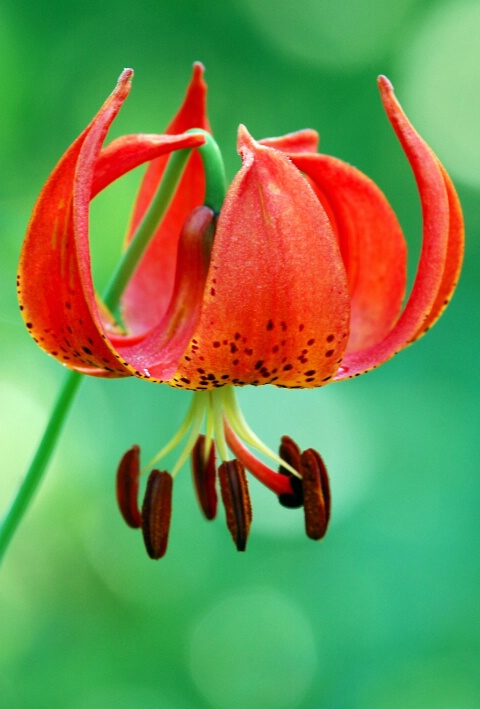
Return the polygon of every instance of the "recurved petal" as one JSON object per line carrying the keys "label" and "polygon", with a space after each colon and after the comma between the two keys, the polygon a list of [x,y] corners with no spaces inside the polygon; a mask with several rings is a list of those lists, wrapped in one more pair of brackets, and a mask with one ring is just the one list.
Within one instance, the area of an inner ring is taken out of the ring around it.
{"label": "recurved petal", "polygon": [[127,135],[114,140],[101,150],[96,163],[91,195],[92,199],[101,191],[114,181],[135,168],[162,155],[169,154],[175,150],[198,147],[204,144],[205,138],[200,134],[183,133],[178,135],[137,134]]}
{"label": "recurved petal", "polygon": [[337,370],[347,344],[349,317],[349,297],[346,276],[338,245],[324,210],[307,181],[282,152],[258,145],[242,126],[239,132],[239,148],[244,164],[230,187],[219,218],[200,320],[177,376],[184,376],[199,389],[213,387],[223,383],[252,384],[272,383],[289,387],[311,387],[320,385],[331,378]]}
{"label": "recurved petal", "polygon": [[336,379],[343,379],[369,370],[387,360],[420,336],[439,317],[455,287],[463,256],[463,218],[456,193],[444,169],[430,148],[414,129],[408,120],[395,97],[392,85],[385,77],[379,77],[379,86],[385,110],[409,161],[416,180],[422,206],[423,232],[422,250],[414,283],[406,305],[398,321],[392,329],[380,342],[345,357]]}
{"label": "recurved petal", "polygon": [[65,153],[49,177],[35,205],[21,252],[18,279],[18,292],[21,310],[27,326],[37,343],[46,351],[68,366],[82,372],[104,376],[121,376],[129,373],[104,338],[91,280],[88,241],[88,212],[94,168],[101,145],[108,129],[129,92],[133,71],[127,68],[120,77],[115,89],[89,125]]}
{"label": "recurved petal", "polygon": [[[40,346],[67,366],[80,372],[104,377],[135,376],[162,380],[171,378],[192,335],[197,321],[209,260],[214,223],[212,211],[203,206],[190,215],[181,231],[178,246],[182,266],[176,279],[170,307],[162,320],[142,337],[126,337],[107,327],[105,309],[98,305],[93,285],[90,265],[88,223],[90,202],[101,145],[109,126],[128,92],[131,74],[124,72],[116,89],[89,126],[67,151],[50,176],[36,204],[23,247],[19,270],[19,299],[27,326]],[[98,181],[104,185],[131,163],[131,139],[124,143],[117,142],[109,157],[118,159],[120,167],[103,166]],[[137,141],[142,158],[152,150],[151,140],[144,138]],[[178,142],[176,138],[166,143],[156,137],[154,149],[170,147]]]}
{"label": "recurved petal", "polygon": [[463,215],[459,199],[452,182],[444,167],[439,163],[444,179],[448,197],[450,218],[449,223],[449,234],[445,266],[442,281],[434,303],[429,314],[424,323],[420,326],[411,342],[422,336],[440,317],[449,303],[458,282],[464,254],[464,228]]}
{"label": "recurved petal", "polygon": [[326,155],[292,155],[292,162],[311,179],[316,193],[329,217],[337,237],[347,274],[351,301],[351,313],[350,332],[347,353],[363,349],[380,341],[390,331],[397,320],[401,309],[406,287],[406,246],[401,228],[393,211],[380,189],[360,171],[337,159]]}
{"label": "recurved petal", "polygon": [[[131,333],[144,332],[154,326],[163,317],[170,302],[175,277],[178,237],[187,215],[197,206],[203,204],[205,185],[202,163],[198,154],[194,153],[190,158],[172,202],[148,247],[122,299],[122,313],[124,321]],[[177,114],[164,133],[171,134],[179,134],[193,128],[209,130],[209,125],[206,113],[206,85],[203,79],[204,68],[198,61],[193,68],[193,74],[182,105]],[[169,156],[160,156],[150,163],[141,184],[134,208],[132,220],[128,232],[127,241],[130,240],[146,212],[162,178]]]}
{"label": "recurved petal", "polygon": [[177,269],[171,302],[164,316],[156,326],[143,336],[125,336],[109,333],[109,340],[134,375],[161,382],[168,381],[172,386],[190,388],[189,378],[174,376],[183,355],[198,323],[209,263],[215,227],[215,216],[212,210],[204,205],[196,208],[188,217],[181,231],[178,247]]}
{"label": "recurved petal", "polygon": [[318,150],[319,136],[317,132],[311,129],[305,129],[287,134],[283,136],[263,139],[259,141],[260,144],[269,147],[279,150],[288,154],[297,153],[314,153]]}

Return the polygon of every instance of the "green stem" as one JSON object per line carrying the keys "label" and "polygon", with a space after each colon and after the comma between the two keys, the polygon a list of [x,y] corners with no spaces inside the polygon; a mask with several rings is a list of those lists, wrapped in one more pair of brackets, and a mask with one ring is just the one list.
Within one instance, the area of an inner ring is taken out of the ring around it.
{"label": "green stem", "polygon": [[[156,229],[167,209],[174,195],[190,153],[191,149],[182,149],[172,154],[166,168],[160,185],[146,213],[128,247],[117,267],[108,285],[103,300],[109,310],[114,311],[138,263],[149,243]],[[205,173],[206,189],[204,204],[212,209],[217,215],[220,211],[226,193],[226,181],[223,160],[218,145],[211,135],[205,131],[198,129],[187,131],[195,134],[202,133],[207,141],[198,149],[202,159]]]}
{"label": "green stem", "polygon": [[196,133],[200,132],[205,136],[206,143],[198,148],[202,160],[205,173],[206,191],[204,200],[204,204],[212,209],[218,216],[224,201],[227,187],[226,182],[225,170],[222,156],[218,145],[211,135],[206,131],[194,129],[186,132]]}
{"label": "green stem", "polygon": [[169,160],[159,187],[151,202],[147,211],[136,231],[113,274],[104,294],[104,303],[111,311],[115,310],[122,294],[126,287],[140,259],[148,245],[158,225],[166,211],[174,194],[190,153],[190,149],[183,149],[172,154]]}
{"label": "green stem", "polygon": [[[45,473],[83,376],[74,370],[67,374],[36,452],[19,489],[0,524],[0,562]],[[146,213],[113,275],[104,295],[104,302],[111,311],[115,310],[123,292],[144,252],[169,206],[174,195],[190,153],[190,148],[172,153],[158,189]],[[226,187],[222,157],[214,139],[205,131],[194,129],[192,133],[204,133],[207,142],[199,149],[205,170],[206,184],[205,204],[218,214],[224,198]]]}
{"label": "green stem", "polygon": [[82,379],[82,375],[72,370],[67,375],[53,408],[52,413],[45,430],[42,438],[23,482],[0,526],[0,562],[6,549],[42,478],[48,464],[65,421],[66,417]]}

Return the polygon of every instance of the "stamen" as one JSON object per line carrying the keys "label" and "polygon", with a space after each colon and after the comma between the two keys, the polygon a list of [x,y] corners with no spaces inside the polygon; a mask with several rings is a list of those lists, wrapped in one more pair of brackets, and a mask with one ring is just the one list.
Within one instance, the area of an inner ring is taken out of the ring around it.
{"label": "stamen", "polygon": [[204,457],[204,464],[206,464],[210,453],[211,446],[213,445],[214,429],[214,425],[213,414],[211,406],[208,406],[207,408],[205,430],[205,442],[203,447]]}
{"label": "stamen", "polygon": [[258,438],[250,428],[245,420],[238,404],[233,386],[227,386],[217,392],[222,399],[226,417],[235,433],[246,443],[258,450],[277,464],[286,468],[295,476],[299,477],[299,473],[285,461],[284,461]]}
{"label": "stamen", "polygon": [[238,460],[225,461],[219,468],[219,477],[223,502],[225,507],[227,526],[231,534],[238,551],[245,551],[248,536],[252,518],[252,512],[250,499],[248,491],[248,485],[244,467]]}
{"label": "stamen", "polygon": [[215,440],[221,460],[225,463],[229,457],[223,422],[223,409],[220,391],[216,392],[209,392],[211,409],[213,416],[213,421]]}
{"label": "stamen", "polygon": [[330,517],[331,505],[331,500],[328,476],[326,468],[320,455],[314,449],[307,449],[301,454],[300,463],[303,485],[305,520],[305,527],[307,536],[315,540],[319,540],[325,535]]}
{"label": "stamen", "polygon": [[[293,495],[292,481],[294,480],[293,475],[288,478],[274,471],[257,458],[241,441],[236,435],[231,426],[228,420],[224,417],[224,426],[227,444],[234,454],[241,462],[259,481],[280,497]],[[301,486],[301,480],[298,481]]]}
{"label": "stamen", "polygon": [[172,477],[175,477],[176,475],[190,455],[196,443],[204,420],[206,408],[208,404],[208,392],[196,392],[194,395],[194,399],[195,409],[193,413],[191,424],[191,430],[183,450],[176,462],[172,471]]}
{"label": "stamen", "polygon": [[[279,501],[282,506],[289,508],[297,508],[303,506],[304,499],[303,490],[303,481],[297,477],[292,476],[290,472],[287,468],[281,465],[279,469],[279,473],[289,478],[291,487],[290,493],[279,495]],[[289,436],[282,436],[279,453],[281,458],[285,461],[292,467],[300,473],[301,465],[301,453],[297,444]]]}
{"label": "stamen", "polygon": [[199,398],[194,395],[185,418],[177,432],[174,436],[155,456],[148,464],[143,471],[150,470],[164,457],[177,446],[186,434],[191,425],[198,407]]}
{"label": "stamen", "polygon": [[125,453],[120,462],[117,470],[116,485],[116,493],[118,505],[121,513],[127,525],[133,528],[139,528],[141,525],[141,515],[138,506],[138,496],[140,468],[140,450],[138,445],[135,445]]}
{"label": "stamen", "polygon": [[207,440],[205,436],[200,435],[197,440],[192,452],[192,469],[193,477],[197,498],[200,506],[205,516],[209,520],[215,519],[217,507],[217,494],[215,486],[216,478],[215,447],[210,439],[210,450],[205,460],[205,449],[207,445]]}
{"label": "stamen", "polygon": [[147,552],[151,559],[158,559],[164,556],[167,546],[171,515],[172,490],[173,478],[168,472],[161,472],[153,469],[149,477],[142,509],[142,531]]}

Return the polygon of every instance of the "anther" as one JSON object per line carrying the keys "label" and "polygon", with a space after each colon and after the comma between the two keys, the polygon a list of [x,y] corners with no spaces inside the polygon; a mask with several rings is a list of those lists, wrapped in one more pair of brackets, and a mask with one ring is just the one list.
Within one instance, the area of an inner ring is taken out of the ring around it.
{"label": "anther", "polygon": [[234,459],[235,460],[223,462],[219,469],[219,476],[222,498],[225,508],[227,526],[231,534],[238,551],[245,551],[248,536],[252,518],[252,512],[247,480],[244,467],[238,460]]}
{"label": "anther", "polygon": [[150,473],[142,508],[142,528],[144,541],[148,555],[153,559],[158,559],[164,556],[167,546],[171,515],[172,491],[173,479],[169,472],[154,470]]}
{"label": "anther", "polygon": [[300,456],[300,466],[302,477],[304,501],[305,527],[307,536],[315,540],[319,540],[325,535],[330,517],[331,505],[330,489],[327,471],[321,456],[314,449],[307,449]]}
{"label": "anther", "polygon": [[140,512],[138,506],[138,495],[140,467],[140,450],[138,445],[135,445],[125,453],[120,462],[117,470],[116,483],[116,491],[117,501],[121,514],[127,525],[133,528],[139,528],[142,522]]}
{"label": "anther", "polygon": [[[297,508],[303,506],[304,497],[303,492],[303,483],[301,479],[293,475],[289,470],[282,466],[279,466],[279,473],[288,476],[290,480],[291,493],[284,493],[279,495],[279,501],[282,506],[289,508]],[[283,436],[281,440],[279,451],[279,455],[283,460],[300,473],[301,467],[300,461],[301,455],[298,445],[288,436]]]}
{"label": "anther", "polygon": [[200,506],[206,518],[209,520],[215,519],[217,508],[217,494],[215,484],[216,480],[215,449],[213,441],[210,442],[210,448],[207,459],[205,456],[205,436],[200,434],[192,451],[192,472],[197,498]]}

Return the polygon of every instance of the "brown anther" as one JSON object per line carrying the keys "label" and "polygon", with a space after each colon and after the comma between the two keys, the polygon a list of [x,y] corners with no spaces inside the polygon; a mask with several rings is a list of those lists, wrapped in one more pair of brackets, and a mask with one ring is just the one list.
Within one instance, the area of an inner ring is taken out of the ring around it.
{"label": "brown anther", "polygon": [[217,494],[215,484],[216,480],[215,449],[213,441],[210,441],[210,449],[207,457],[205,460],[205,436],[200,434],[192,452],[192,472],[197,498],[200,506],[206,518],[209,520],[215,519],[217,508]]}
{"label": "brown anther", "polygon": [[169,472],[154,470],[150,473],[142,508],[142,528],[144,541],[148,555],[153,559],[158,559],[164,556],[167,546],[171,515],[172,491],[173,479]]}
{"label": "brown anther", "polygon": [[116,483],[116,490],[117,502],[121,513],[127,525],[133,528],[139,528],[142,523],[141,516],[138,505],[138,497],[140,466],[140,450],[138,445],[135,445],[125,453],[120,462],[117,470]]}
{"label": "brown anther", "polygon": [[[280,466],[278,472],[289,477],[292,492],[279,495],[279,500],[281,505],[288,508],[297,508],[303,506],[303,486],[302,481],[299,477],[295,477],[287,468]],[[301,463],[300,465],[301,454],[298,446],[289,436],[282,436],[279,452],[280,457],[294,469],[300,473]]]}
{"label": "brown anther", "polygon": [[248,536],[252,518],[252,511],[247,480],[244,467],[238,460],[234,459],[235,460],[223,462],[219,469],[219,476],[222,498],[225,508],[227,526],[231,534],[238,551],[245,551]]}
{"label": "brown anther", "polygon": [[300,462],[303,486],[305,521],[305,527],[307,536],[315,540],[319,540],[325,535],[330,517],[331,501],[329,482],[326,468],[320,455],[313,449],[307,449],[301,455]]}

